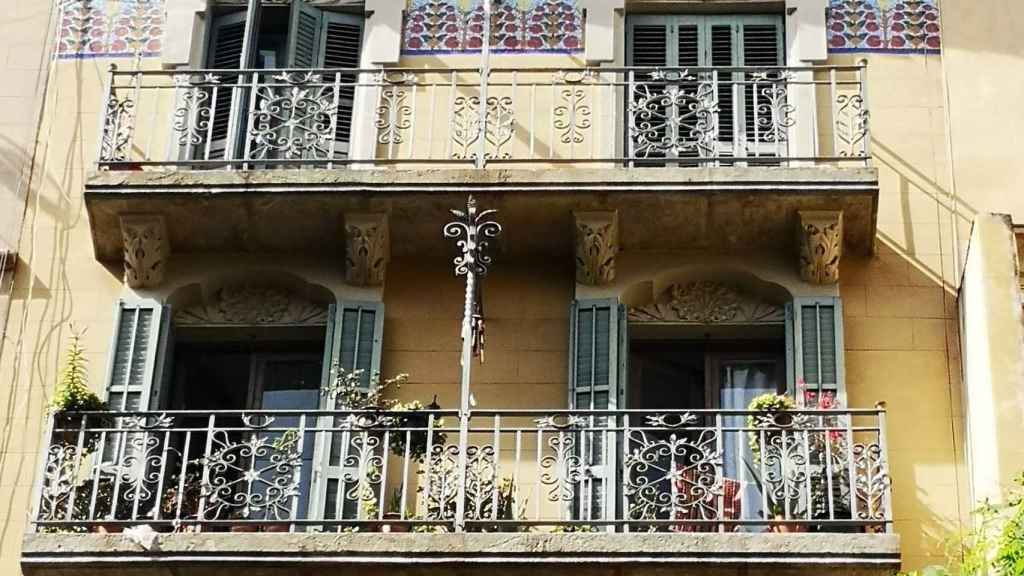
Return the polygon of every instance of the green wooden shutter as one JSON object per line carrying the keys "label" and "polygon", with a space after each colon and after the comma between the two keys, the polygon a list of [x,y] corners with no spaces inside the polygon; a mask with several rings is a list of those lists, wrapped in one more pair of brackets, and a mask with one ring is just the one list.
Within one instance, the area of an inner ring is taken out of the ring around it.
{"label": "green wooden shutter", "polygon": [[[384,308],[382,303],[343,301],[330,307],[331,316],[327,328],[324,376],[326,385],[336,374],[335,366],[349,371],[363,370],[362,384],[369,390],[373,376],[380,374]],[[330,520],[342,518],[355,518],[357,504],[343,496],[355,486],[345,480],[358,477],[359,471],[346,467],[346,454],[352,454],[354,433],[319,433],[315,447],[314,461],[316,465],[309,513],[311,518]],[[338,409],[325,397],[321,402],[321,408],[327,410]],[[332,424],[331,417],[322,417],[319,427],[326,428]],[[334,425],[340,424],[342,419],[334,419]]]}
{"label": "green wooden shutter", "polygon": [[[762,15],[698,16],[690,15],[636,15],[629,18],[627,26],[627,65],[642,67],[774,67],[784,65],[783,43],[784,22],[780,16]],[[754,109],[754,87],[738,84],[745,78],[742,72],[718,72],[718,154],[722,156],[749,156],[747,140],[753,141]],[[761,148],[777,148],[764,146],[770,135],[758,133]],[[681,85],[689,93],[696,91],[695,83]],[[708,81],[713,77],[709,72],[701,80]],[[763,157],[769,152],[759,151]]]}
{"label": "green wooden shutter", "polygon": [[161,371],[158,360],[162,346],[160,335],[166,333],[165,324],[168,315],[163,306],[155,301],[141,301],[134,304],[121,301],[115,309],[115,329],[111,351],[111,358],[107,381],[106,398],[112,411],[130,411],[147,410],[160,404],[155,393],[160,389],[154,383]]}
{"label": "green wooden shutter", "polygon": [[286,60],[286,68],[316,68],[319,60],[320,36],[322,26],[323,12],[319,9],[311,7],[303,0],[292,0],[289,25],[288,52]]}
{"label": "green wooden shutter", "polygon": [[[360,68],[362,42],[364,23],[363,18],[348,14],[324,12],[319,37],[319,67],[334,70],[351,70]],[[341,83],[338,107],[334,149],[336,157],[347,158],[350,148],[355,92],[355,85],[359,77],[352,73],[341,73],[334,71],[335,76]],[[325,78],[325,81],[331,81],[335,78]]]}
{"label": "green wooden shutter", "polygon": [[[216,16],[211,26],[209,43],[206,61],[208,68],[219,70],[239,70],[242,66],[242,53],[244,45],[246,22],[246,11],[235,11]],[[223,158],[226,152],[229,133],[232,129],[232,120],[234,115],[234,125],[241,126],[241,117],[240,113],[232,114],[233,110],[241,111],[243,107],[240,91],[230,88],[240,80],[238,74],[224,74],[219,77],[220,87],[217,91],[210,135],[209,152],[210,159]],[[205,159],[207,152],[200,146],[195,150],[196,158]],[[238,140],[241,130],[235,129]]]}
{"label": "green wooden shutter", "polygon": [[[624,308],[614,299],[600,300],[576,300],[571,307],[569,398],[569,408],[581,410],[613,410],[621,407],[626,351]],[[581,433],[575,439],[575,449],[587,463],[588,473],[575,488],[576,492],[571,509],[572,518],[580,520],[602,520],[614,518],[617,502],[617,452],[614,432],[600,432],[603,427],[614,428],[617,420],[614,416],[596,416],[587,417],[589,430]]]}
{"label": "green wooden shutter", "polygon": [[[841,406],[846,406],[842,312],[842,304],[840,298],[795,298],[787,315],[788,328],[787,332],[793,339],[791,364],[794,384],[790,392],[795,392],[801,381],[807,391],[815,394],[828,393],[834,394]],[[797,397],[798,402],[803,403],[806,399]]]}

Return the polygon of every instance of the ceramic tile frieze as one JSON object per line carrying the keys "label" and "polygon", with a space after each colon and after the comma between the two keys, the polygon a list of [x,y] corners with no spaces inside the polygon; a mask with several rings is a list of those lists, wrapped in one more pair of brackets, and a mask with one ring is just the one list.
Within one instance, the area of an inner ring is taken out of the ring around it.
{"label": "ceramic tile frieze", "polygon": [[831,0],[829,11],[828,33],[829,37],[829,50],[833,52],[931,53],[938,53],[941,49],[941,28],[938,3],[934,0]]}
{"label": "ceramic tile frieze", "polygon": [[[505,53],[572,53],[583,51],[583,15],[575,0],[495,0],[492,6],[491,51]],[[412,55],[421,54],[451,54],[479,52],[483,45],[485,9],[480,0],[467,4],[458,0],[410,0],[405,16],[403,40],[403,53]]]}
{"label": "ceramic tile frieze", "polygon": [[58,57],[68,59],[97,58],[151,57],[160,55],[164,20],[164,0],[63,0],[61,6]]}

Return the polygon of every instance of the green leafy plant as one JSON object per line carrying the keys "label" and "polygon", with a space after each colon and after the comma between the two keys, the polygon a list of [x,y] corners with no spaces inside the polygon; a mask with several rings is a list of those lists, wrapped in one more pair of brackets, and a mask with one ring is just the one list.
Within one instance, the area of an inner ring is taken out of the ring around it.
{"label": "green leafy plant", "polygon": [[108,411],[107,403],[101,400],[89,387],[88,380],[87,360],[84,348],[81,344],[81,335],[73,332],[66,355],[64,365],[50,404],[52,410],[59,413],[89,411]]}
{"label": "green leafy plant", "polygon": [[[756,412],[777,413],[794,410],[796,405],[793,399],[786,395],[769,393],[758,396],[751,400],[748,406],[748,411]],[[752,454],[755,462],[759,463],[761,456],[761,432],[750,430],[748,434]],[[747,428],[757,428],[759,423],[759,417],[753,414],[747,416]],[[782,424],[781,420],[777,415],[774,419],[777,423]],[[766,432],[766,441],[772,432]]]}
{"label": "green leafy plant", "polygon": [[[371,376],[367,387],[364,369],[348,371],[336,363],[333,372],[334,376],[328,385],[321,390],[321,394],[333,400],[336,408],[342,410],[368,410],[409,413],[400,415],[381,416],[379,423],[381,427],[399,428],[389,435],[389,450],[397,456],[404,457],[408,439],[409,457],[416,462],[422,462],[426,454],[428,442],[427,430],[429,415],[425,413],[428,408],[436,409],[436,402],[431,406],[425,406],[418,400],[403,402],[389,397],[408,381],[408,374],[399,374],[393,378],[381,380],[379,374]],[[434,446],[446,443],[446,434],[438,430],[444,427],[444,418],[434,418],[432,440]],[[412,427],[418,430],[406,431]]]}
{"label": "green leafy plant", "polygon": [[[997,504],[985,501],[975,511],[975,522],[973,528],[950,542],[947,551],[947,566],[932,566],[919,571],[901,573],[901,576],[948,576],[955,573],[965,576],[1024,576],[1024,472],[1014,479],[1014,486],[1003,503]],[[959,564],[959,570],[954,569]]]}

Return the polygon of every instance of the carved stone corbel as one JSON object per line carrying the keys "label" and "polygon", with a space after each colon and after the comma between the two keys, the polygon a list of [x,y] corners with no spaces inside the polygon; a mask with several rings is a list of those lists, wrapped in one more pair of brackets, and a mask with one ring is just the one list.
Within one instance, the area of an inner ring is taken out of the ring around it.
{"label": "carved stone corbel", "polygon": [[346,257],[345,268],[346,282],[351,285],[360,286],[378,286],[384,283],[387,265],[390,259],[390,244],[387,214],[378,213],[376,214],[345,214]]}
{"label": "carved stone corbel", "polygon": [[615,277],[615,259],[619,249],[618,219],[616,211],[592,211],[588,212],[574,212],[576,277],[578,283],[588,285],[604,285],[612,282]]}
{"label": "carved stone corbel", "polygon": [[839,279],[839,267],[843,246],[843,220],[841,211],[798,211],[798,237],[800,268],[800,273],[803,280],[816,284],[836,284]]}
{"label": "carved stone corbel", "polygon": [[134,289],[156,287],[162,282],[167,260],[170,254],[170,246],[164,218],[159,215],[142,214],[138,215],[124,215],[119,218],[124,248],[125,284]]}

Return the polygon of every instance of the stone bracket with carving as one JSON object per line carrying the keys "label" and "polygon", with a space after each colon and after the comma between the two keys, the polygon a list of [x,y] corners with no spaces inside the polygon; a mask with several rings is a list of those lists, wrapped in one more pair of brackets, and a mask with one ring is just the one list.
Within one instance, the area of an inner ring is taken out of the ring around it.
{"label": "stone bracket with carving", "polygon": [[615,278],[615,262],[619,247],[618,215],[617,211],[584,211],[574,213],[576,280],[580,284],[596,286],[610,284]]}
{"label": "stone bracket with carving", "polygon": [[838,283],[839,277],[839,266],[843,248],[843,222],[842,211],[798,211],[798,238],[800,273],[802,279],[808,282],[821,285]]}
{"label": "stone bracket with carving", "polygon": [[389,228],[387,215],[382,213],[370,214],[346,214],[344,218],[345,242],[345,273],[346,283],[357,286],[382,286],[385,280],[387,265],[390,259],[390,247]]}
{"label": "stone bracket with carving", "polygon": [[149,214],[120,215],[120,225],[124,249],[124,265],[125,269],[124,280],[129,287],[135,289],[156,287],[163,281],[167,260],[170,254],[170,245],[164,218],[160,215]]}

